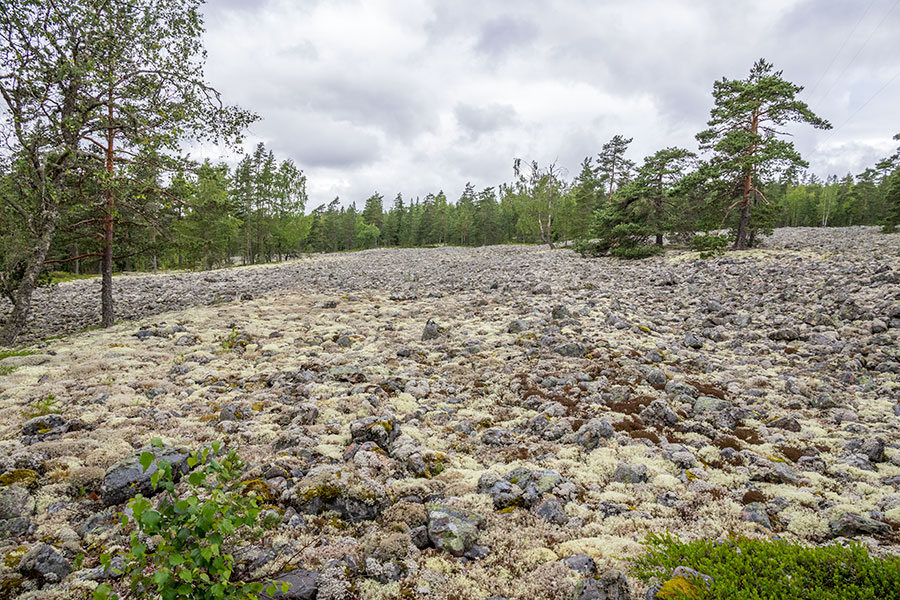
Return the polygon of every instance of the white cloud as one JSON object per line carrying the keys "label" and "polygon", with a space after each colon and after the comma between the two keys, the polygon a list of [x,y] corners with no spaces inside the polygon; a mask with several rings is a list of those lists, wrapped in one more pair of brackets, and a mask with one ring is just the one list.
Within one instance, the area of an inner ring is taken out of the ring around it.
{"label": "white cloud", "polygon": [[725,3],[713,0],[642,0],[626,3],[579,1],[496,3],[468,0],[367,0],[242,2],[213,0],[207,6],[208,77],[230,101],[260,113],[264,119],[251,129],[247,144],[261,140],[283,157],[291,157],[307,172],[312,208],[337,196],[360,204],[376,189],[390,199],[399,191],[412,198],[442,189],[455,199],[469,180],[480,188],[510,180],[513,157],[559,162],[574,172],[584,156],[596,154],[615,133],[634,138],[630,157],[636,160],[670,144],[696,149],[694,137],[709,117],[713,80],[745,77],[755,59],[766,57],[793,82],[810,87],[801,97],[837,127],[832,133],[794,127],[796,145],[817,174],[859,172],[897,145],[890,139],[900,128],[895,116],[900,77],[883,89],[900,64],[900,12],[891,0],[857,3],[840,0],[768,0]]}

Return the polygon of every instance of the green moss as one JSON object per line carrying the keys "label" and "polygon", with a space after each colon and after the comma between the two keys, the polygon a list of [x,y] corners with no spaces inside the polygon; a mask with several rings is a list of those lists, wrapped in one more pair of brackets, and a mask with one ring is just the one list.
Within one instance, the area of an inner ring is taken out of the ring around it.
{"label": "green moss", "polygon": [[304,501],[310,501],[314,499],[321,499],[324,503],[335,499],[341,495],[342,490],[334,485],[327,484],[323,484],[302,491],[299,495],[299,498]]}
{"label": "green moss", "polygon": [[0,475],[0,485],[5,486],[16,484],[26,488],[33,488],[37,487],[40,477],[38,473],[29,469],[15,469]]}
{"label": "green moss", "polygon": [[25,546],[20,546],[5,555],[3,560],[6,566],[12,568],[16,568],[29,549]]}
{"label": "green moss", "polygon": [[242,483],[243,489],[242,494],[246,496],[251,494],[255,495],[265,503],[270,504],[274,502],[274,496],[269,486],[265,482],[260,479],[255,479]]}
{"label": "green moss", "polygon": [[7,598],[11,599],[17,597],[24,583],[24,580],[20,578],[10,578],[3,580],[0,584],[0,598]]}
{"label": "green moss", "polygon": [[0,351],[0,360],[7,359],[5,358],[13,357],[28,356],[36,354],[36,351],[30,350],[24,349],[26,350],[8,350]]}
{"label": "green moss", "polygon": [[[667,600],[709,599],[738,600],[786,598],[800,600],[849,600],[895,598],[900,587],[900,556],[870,557],[865,546],[855,543],[847,547],[832,545],[820,547],[807,547],[778,540],[734,538],[724,543],[710,540],[700,540],[684,543],[669,534],[651,534],[645,542],[645,554],[632,560],[634,574],[645,582],[654,577],[666,581],[663,587],[665,595],[656,595]],[[699,582],[669,578],[677,566],[686,566],[713,578],[714,582],[709,590],[699,587]]]}

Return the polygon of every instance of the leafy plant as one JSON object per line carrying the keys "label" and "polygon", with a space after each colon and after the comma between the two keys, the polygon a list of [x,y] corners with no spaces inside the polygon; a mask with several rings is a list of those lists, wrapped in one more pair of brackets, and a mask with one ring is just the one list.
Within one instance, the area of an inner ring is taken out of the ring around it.
{"label": "leafy plant", "polygon": [[[153,452],[143,452],[140,461],[145,473],[155,461],[159,468],[150,476],[153,487],[163,489],[156,506],[140,494],[128,502],[131,515],[121,514],[123,525],[134,527],[130,535],[130,549],[125,555],[123,572],[130,585],[131,597],[170,600],[255,600],[264,589],[270,596],[278,589],[286,592],[287,584],[265,586],[262,582],[232,581],[235,560],[229,549],[237,537],[254,537],[260,535],[258,498],[251,488],[243,488],[237,478],[244,467],[232,449],[222,458],[217,458],[221,444],[216,443],[188,457],[188,466],[193,470],[187,477],[189,490],[180,497],[176,495],[172,464],[163,459],[157,459]],[[94,600],[110,600],[119,598],[109,584],[100,584],[93,593]],[[105,569],[111,570],[111,555],[103,554],[100,560]],[[161,440],[155,439],[153,445],[162,448]]]}
{"label": "leafy plant", "polygon": [[37,400],[29,411],[25,411],[25,415],[28,419],[51,414],[57,414],[61,412],[59,408],[57,407],[58,401],[53,394],[47,394],[47,396]]}
{"label": "leafy plant", "polygon": [[796,600],[872,600],[897,597],[900,586],[900,557],[871,558],[865,547],[855,543],[846,548],[841,546],[807,547],[782,541],[757,540],[734,538],[725,543],[706,540],[683,542],[668,534],[651,534],[645,541],[646,553],[632,561],[635,574],[645,582],[655,576],[666,582],[676,566],[686,566],[713,577],[714,582],[708,591],[704,586],[692,585],[680,591],[678,585],[669,585],[666,600],[684,600],[688,598],[742,600],[792,599]]}

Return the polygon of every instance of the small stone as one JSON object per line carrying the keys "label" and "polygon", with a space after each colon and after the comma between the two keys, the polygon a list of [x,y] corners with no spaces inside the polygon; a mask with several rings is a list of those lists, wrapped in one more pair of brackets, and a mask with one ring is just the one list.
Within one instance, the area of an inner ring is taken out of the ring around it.
{"label": "small stone", "polygon": [[[153,496],[159,491],[152,486],[151,477],[158,469],[157,460],[166,460],[171,464],[173,479],[177,481],[184,474],[188,472],[189,468],[187,462],[190,454],[185,450],[166,446],[160,448],[147,446],[111,466],[107,471],[100,489],[100,495],[105,505],[109,506],[121,503],[135,496],[139,493],[147,497]],[[140,461],[141,455],[146,452],[152,452],[155,457],[153,461],[145,471]]]}
{"label": "small stone", "polygon": [[583,554],[575,554],[561,560],[564,564],[571,569],[583,575],[588,575],[596,570],[596,566],[595,561],[590,557]]}
{"label": "small stone", "polygon": [[66,420],[58,414],[53,413],[35,417],[27,421],[23,426],[23,435],[30,436],[45,435],[53,431],[63,429],[67,424]]}
{"label": "small stone", "polygon": [[567,307],[563,305],[555,305],[551,311],[551,318],[555,320],[559,320],[571,318],[571,313]]}
{"label": "small stone", "polygon": [[426,341],[438,338],[443,334],[441,329],[436,322],[430,319],[426,323],[421,338],[422,341]]}
{"label": "small stone", "polygon": [[400,429],[393,415],[384,415],[379,417],[368,417],[354,421],[350,424],[351,441],[356,443],[373,442],[383,449],[388,451],[391,443],[400,435]]}
{"label": "small stone", "polygon": [[887,331],[888,327],[884,321],[880,319],[874,319],[870,325],[870,330],[872,334],[878,334]]}
{"label": "small stone", "polygon": [[514,437],[511,431],[507,429],[499,427],[492,427],[487,429],[482,436],[482,443],[494,446],[508,445],[514,443]]}
{"label": "small stone", "polygon": [[551,497],[544,500],[534,509],[534,513],[550,523],[561,525],[568,523],[569,519],[563,508],[562,504],[556,497]]}
{"label": "small stone", "polygon": [[509,324],[507,328],[507,333],[514,334],[520,333],[528,329],[528,323],[521,319],[516,319]]}
{"label": "small stone", "polygon": [[588,450],[596,449],[599,445],[601,440],[612,438],[615,434],[615,430],[605,419],[593,418],[583,425],[576,434],[575,443],[583,447]]}
{"label": "small stone", "polygon": [[428,536],[435,548],[449,553],[455,556],[462,556],[478,541],[478,528],[483,519],[473,513],[449,507],[435,507],[428,513]]}
{"label": "small stone", "polygon": [[613,475],[612,480],[615,482],[630,484],[644,483],[648,480],[647,465],[639,464],[630,465],[625,463],[620,463]]}
{"label": "small stone", "polygon": [[548,295],[552,294],[552,289],[549,283],[542,283],[536,285],[531,289],[531,293],[537,295],[539,294]]}
{"label": "small stone", "polygon": [[[259,595],[260,600],[315,600],[317,596],[318,592],[319,577],[318,573],[301,569],[297,569],[277,575],[272,582],[279,589],[272,596],[265,593]],[[287,590],[283,592],[279,586],[283,583],[288,584]]]}
{"label": "small stone", "polygon": [[31,520],[36,508],[35,500],[26,489],[17,485],[14,485],[0,489],[0,539],[8,537],[26,534],[31,526]]}
{"label": "small stone", "polygon": [[660,369],[651,369],[648,373],[645,378],[648,384],[655,387],[659,386],[660,387],[664,386],[667,382],[668,378],[664,371]]}
{"label": "small stone", "polygon": [[683,345],[689,348],[696,349],[701,349],[703,346],[703,342],[701,338],[695,334],[691,332],[687,332],[684,336],[683,341]]}
{"label": "small stone", "polygon": [[778,428],[793,432],[801,432],[801,426],[796,418],[789,416],[782,416],[768,423],[768,427]]}
{"label": "small stone", "polygon": [[495,509],[501,510],[510,507],[521,506],[523,502],[522,498],[523,492],[521,488],[517,485],[513,484],[506,480],[501,479],[495,482],[491,487],[489,493],[491,495]]}
{"label": "small stone", "polygon": [[744,506],[741,512],[741,520],[749,522],[756,523],[770,530],[773,529],[772,525],[767,513],[765,504],[758,502],[753,502]]}
{"label": "small stone", "polygon": [[580,581],[576,588],[575,595],[576,600],[631,600],[631,594],[626,577],[622,572],[615,570],[608,570],[600,579],[587,578]]}

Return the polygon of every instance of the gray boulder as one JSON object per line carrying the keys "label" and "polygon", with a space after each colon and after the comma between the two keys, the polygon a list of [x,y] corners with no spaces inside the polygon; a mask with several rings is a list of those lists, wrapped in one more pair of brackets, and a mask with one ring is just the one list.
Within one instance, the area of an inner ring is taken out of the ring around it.
{"label": "gray boulder", "polygon": [[829,522],[828,533],[830,538],[843,537],[853,537],[861,535],[885,535],[891,533],[892,529],[888,524],[863,516],[851,513],[846,513]]}
{"label": "gray boulder", "polygon": [[435,548],[449,553],[457,557],[461,556],[474,547],[478,540],[478,529],[484,525],[484,519],[475,513],[451,507],[434,505],[429,507],[428,518],[428,536]]}
{"label": "gray boulder", "polygon": [[[278,575],[273,582],[279,589],[272,595],[264,593],[259,596],[260,600],[315,600],[318,593],[318,584],[319,574],[315,572],[298,569]],[[283,583],[289,584],[287,590],[282,592],[279,586]]]}
{"label": "gray boulder", "polygon": [[40,543],[29,550],[19,563],[18,570],[27,577],[39,581],[41,585],[60,583],[72,570],[71,564],[64,558],[49,544]]}
{"label": "gray boulder", "polygon": [[[172,467],[173,480],[177,481],[190,470],[187,463],[189,456],[188,450],[165,446],[158,448],[146,446],[131,455],[112,465],[106,472],[100,491],[101,498],[106,506],[116,505],[126,501],[140,493],[147,497],[155,495],[156,491],[153,487],[151,477],[158,469],[158,460],[168,461]],[[156,457],[145,472],[140,462],[140,456],[145,452],[152,452]]]}
{"label": "gray boulder", "polygon": [[25,534],[31,526],[31,519],[35,512],[36,504],[34,499],[27,490],[16,485],[0,489],[0,539]]}
{"label": "gray boulder", "polygon": [[583,579],[576,588],[575,596],[576,600],[631,600],[631,594],[626,577],[622,572],[615,570],[609,570],[598,579],[592,578]]}

